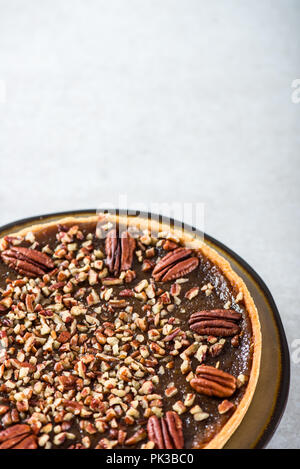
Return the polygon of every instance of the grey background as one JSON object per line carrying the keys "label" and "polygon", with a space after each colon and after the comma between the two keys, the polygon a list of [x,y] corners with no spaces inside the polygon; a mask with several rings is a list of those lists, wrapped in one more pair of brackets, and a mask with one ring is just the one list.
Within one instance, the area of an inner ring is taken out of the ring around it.
{"label": "grey background", "polygon": [[[0,224],[46,212],[101,206],[105,202],[118,203],[118,194],[127,194],[129,205],[134,206],[139,202],[203,202],[205,206],[205,229],[245,258],[266,281],[279,307],[291,349],[294,340],[300,337],[299,276],[299,181],[300,105],[291,101],[291,82],[300,76],[300,0],[215,1],[185,0],[109,0],[53,0],[46,2],[35,0],[0,0],[0,79],[6,83],[6,100],[0,104]],[[292,385],[287,411],[269,447],[300,448],[299,363],[292,366]]]}

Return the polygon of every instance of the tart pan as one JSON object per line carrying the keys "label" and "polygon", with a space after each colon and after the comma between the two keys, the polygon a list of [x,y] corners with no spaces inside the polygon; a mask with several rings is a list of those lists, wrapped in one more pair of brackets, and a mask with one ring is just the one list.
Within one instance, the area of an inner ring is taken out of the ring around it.
{"label": "tart pan", "polygon": [[[264,282],[254,270],[239,256],[220,242],[204,233],[204,241],[229,261],[233,269],[244,281],[258,309],[262,335],[262,350],[260,374],[255,393],[249,408],[242,422],[226,444],[224,449],[263,449],[270,440],[276,429],[284,412],[288,396],[290,379],[290,360],[287,342],[279,313],[271,294]],[[10,233],[16,232],[34,224],[45,223],[71,215],[81,217],[95,215],[96,210],[89,210],[71,211],[49,214],[23,219],[0,227],[0,238]],[[202,236],[201,232],[185,224],[185,230]],[[181,226],[181,222],[174,220],[169,221],[176,226]],[[138,212],[139,217],[148,217],[146,213]],[[126,214],[126,211],[119,210],[119,214]],[[152,215],[154,219],[159,220],[158,215]]]}

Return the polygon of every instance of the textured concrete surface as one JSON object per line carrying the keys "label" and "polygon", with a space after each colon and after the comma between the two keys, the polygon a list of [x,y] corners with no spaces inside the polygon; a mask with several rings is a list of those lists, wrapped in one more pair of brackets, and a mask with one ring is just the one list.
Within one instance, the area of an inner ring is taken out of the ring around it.
{"label": "textured concrete surface", "polygon": [[[41,2],[37,0],[0,1],[0,225],[23,217],[54,211],[101,206],[106,203],[118,204],[118,194],[127,194],[129,204],[134,207],[138,202],[203,202],[205,206],[205,227],[208,232],[228,245],[247,260],[266,281],[279,307],[291,350],[294,339],[300,338],[299,257],[299,181],[300,105],[292,102],[292,81],[300,77],[300,2],[296,0],[225,1],[173,0],[142,2],[138,0],[85,1],[73,0]],[[299,365],[294,359],[290,398],[286,413],[269,447],[299,448],[300,414],[299,394],[300,382]]]}

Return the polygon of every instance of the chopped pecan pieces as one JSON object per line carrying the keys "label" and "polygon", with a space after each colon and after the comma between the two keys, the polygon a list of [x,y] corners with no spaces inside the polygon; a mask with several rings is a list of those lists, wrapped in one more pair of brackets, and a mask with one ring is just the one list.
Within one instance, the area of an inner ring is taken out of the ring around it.
{"label": "chopped pecan pieces", "polygon": [[60,333],[57,339],[58,341],[59,342],[63,344],[69,341],[71,337],[71,335],[68,331],[64,331]]}
{"label": "chopped pecan pieces", "polygon": [[73,389],[74,388],[76,383],[76,379],[74,376],[70,375],[71,376],[62,375],[57,378],[64,391],[67,390]]}
{"label": "chopped pecan pieces", "polygon": [[221,415],[226,413],[234,409],[235,407],[235,405],[229,401],[227,400],[223,400],[218,406],[218,410]]}
{"label": "chopped pecan pieces", "polygon": [[10,427],[0,432],[0,449],[37,449],[37,438],[34,434],[33,436],[30,426],[25,424],[18,424]]}
{"label": "chopped pecan pieces", "polygon": [[146,438],[147,434],[147,433],[144,428],[141,428],[135,432],[134,435],[129,438],[125,441],[125,445],[130,446],[135,445],[139,442]]}
{"label": "chopped pecan pieces", "polygon": [[159,418],[154,415],[150,417],[148,421],[147,428],[149,440],[154,442],[156,447],[159,449],[182,449],[184,445],[184,441],[182,427],[182,423],[180,418],[177,413],[172,411],[168,411],[165,418]]}
{"label": "chopped pecan pieces", "polygon": [[180,328],[178,327],[176,328],[168,335],[163,339],[164,342],[168,342],[174,339],[178,334],[182,332]]}
{"label": "chopped pecan pieces", "polygon": [[231,345],[236,348],[239,346],[239,335],[235,335],[231,340]]}
{"label": "chopped pecan pieces", "polygon": [[167,251],[171,251],[177,248],[178,248],[178,244],[174,242],[167,239],[168,240],[164,241],[163,245],[163,249]]}
{"label": "chopped pecan pieces", "polygon": [[237,311],[229,310],[215,309],[217,310],[206,311],[206,310],[193,313],[190,318],[189,322],[190,326],[190,329],[201,335],[210,335],[218,337],[222,337],[233,336],[240,332],[240,327],[235,323],[241,319],[241,314],[236,312]]}
{"label": "chopped pecan pieces", "polygon": [[236,388],[236,378],[230,374],[219,369],[209,366],[203,365],[199,365],[196,370],[196,378],[193,378],[190,382],[191,387],[201,394],[209,396],[214,396],[222,398],[231,396],[235,392]]}
{"label": "chopped pecan pieces", "polygon": [[8,309],[7,307],[1,304],[0,305],[0,314],[4,312]]}
{"label": "chopped pecan pieces", "polygon": [[199,258],[194,256],[192,249],[182,248],[178,248],[170,252],[165,256],[158,262],[153,270],[152,275],[155,280],[165,282],[179,278],[193,271],[198,266],[199,262]]}
{"label": "chopped pecan pieces", "polygon": [[21,247],[11,246],[10,248],[2,252],[1,256],[3,261],[10,267],[12,268],[20,274],[25,275],[29,277],[33,277],[42,276],[50,270],[54,268],[54,265],[50,257],[46,254],[42,252],[32,249]]}
{"label": "chopped pecan pieces", "polygon": [[136,245],[135,239],[126,231],[122,232],[120,236],[116,229],[112,229],[108,234],[105,241],[106,263],[108,267],[109,272],[114,274],[116,277],[121,271],[125,271],[131,268],[133,260],[133,256]]}

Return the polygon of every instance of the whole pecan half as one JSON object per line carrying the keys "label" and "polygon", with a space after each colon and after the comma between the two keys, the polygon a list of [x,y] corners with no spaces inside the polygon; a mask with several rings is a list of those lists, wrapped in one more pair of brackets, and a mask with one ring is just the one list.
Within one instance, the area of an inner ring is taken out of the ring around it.
{"label": "whole pecan half", "polygon": [[208,311],[206,310],[193,313],[189,319],[190,329],[201,335],[209,335],[223,337],[231,336],[239,334],[241,328],[235,323],[241,319],[241,314],[235,311],[231,310],[216,309]]}
{"label": "whole pecan half", "polygon": [[29,425],[23,424],[16,424],[0,432],[0,449],[37,449],[37,437],[33,434]]}
{"label": "whole pecan half", "polygon": [[136,241],[127,231],[123,231],[120,236],[117,230],[113,229],[108,233],[105,241],[106,263],[108,267],[110,273],[113,273],[116,277],[121,271],[125,271],[131,268],[133,260],[133,256],[136,245]]}
{"label": "whole pecan half", "polygon": [[165,256],[158,262],[153,270],[152,275],[155,280],[165,282],[176,279],[185,275],[191,272],[198,266],[199,262],[199,258],[194,256],[192,250],[187,248],[179,248],[170,252]]}
{"label": "whole pecan half", "polygon": [[199,393],[209,396],[214,396],[222,398],[231,396],[235,392],[236,388],[236,378],[230,374],[214,367],[205,365],[199,365],[196,370],[196,378],[194,378],[190,381],[190,385]]}
{"label": "whole pecan half", "polygon": [[46,254],[36,250],[23,247],[11,246],[10,248],[2,252],[1,256],[3,260],[8,266],[12,268],[19,273],[26,276],[33,277],[42,276],[48,271],[54,268],[54,264],[50,257]]}
{"label": "whole pecan half", "polygon": [[182,449],[184,446],[184,440],[182,428],[182,423],[180,418],[176,412],[172,411],[168,411],[165,418],[158,419],[158,417],[154,415],[150,417],[148,421],[147,428],[149,440],[154,442],[156,447],[159,449]]}

